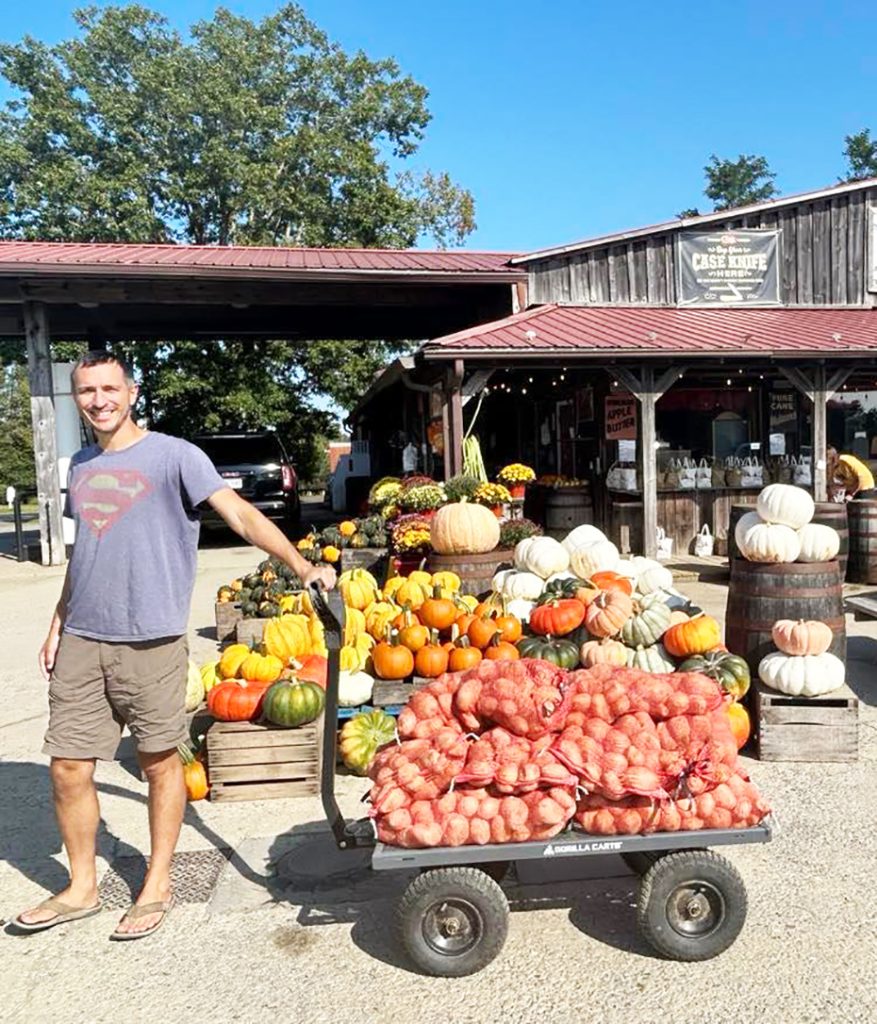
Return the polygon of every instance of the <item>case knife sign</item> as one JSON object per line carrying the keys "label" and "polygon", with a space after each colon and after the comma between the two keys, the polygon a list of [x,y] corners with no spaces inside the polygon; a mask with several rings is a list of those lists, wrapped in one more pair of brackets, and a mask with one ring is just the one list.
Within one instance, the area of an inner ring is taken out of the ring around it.
{"label": "case knife sign", "polygon": [[679,234],[677,251],[678,301],[679,306],[716,305],[779,304],[779,230],[744,230],[740,229],[703,232],[684,231]]}

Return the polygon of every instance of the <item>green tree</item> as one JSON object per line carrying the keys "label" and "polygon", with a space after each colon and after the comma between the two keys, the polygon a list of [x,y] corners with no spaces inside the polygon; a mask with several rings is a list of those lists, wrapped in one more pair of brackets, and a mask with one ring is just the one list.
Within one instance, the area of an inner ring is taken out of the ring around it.
{"label": "green tree", "polygon": [[859,132],[845,137],[845,144],[844,155],[847,161],[847,176],[842,180],[851,182],[877,176],[877,140],[871,139],[870,130],[866,128]]}
{"label": "green tree", "polygon": [[26,369],[20,362],[8,362],[0,360],[0,490],[0,494],[5,495],[5,488],[10,485],[32,488],[35,484],[35,473],[30,406],[30,397]]}
{"label": "green tree", "polygon": [[741,154],[736,161],[720,159],[714,154],[704,169],[707,181],[704,193],[713,203],[714,210],[719,211],[769,200],[778,194],[774,184],[776,175],[770,169],[765,157]]}
{"label": "green tree", "polygon": [[6,237],[75,240],[326,246],[411,246],[423,235],[441,244],[460,241],[474,228],[473,198],[441,172],[416,173],[404,166],[416,153],[430,118],[426,106],[427,90],[402,72],[394,60],[371,60],[363,53],[347,54],[312,23],[297,4],[287,4],[257,23],[219,7],[211,20],[195,23],[185,39],[156,13],[135,5],[81,9],[74,13],[81,34],[51,47],[30,37],[0,47],[0,72],[20,95],[0,112],[0,234]]}
{"label": "green tree", "polygon": [[[720,160],[714,153],[704,168],[706,183],[704,194],[713,202],[713,211],[717,212],[745,205],[767,201],[778,194],[774,184],[776,174],[769,169],[768,161],[763,156],[742,155],[735,161],[726,159]],[[678,212],[677,217],[681,219],[700,215],[702,211],[696,208],[689,208]]]}

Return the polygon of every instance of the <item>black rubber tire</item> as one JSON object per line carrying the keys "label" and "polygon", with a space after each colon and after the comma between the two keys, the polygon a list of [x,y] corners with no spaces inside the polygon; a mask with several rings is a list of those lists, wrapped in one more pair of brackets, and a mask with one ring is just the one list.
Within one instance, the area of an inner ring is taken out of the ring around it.
{"label": "black rubber tire", "polygon": [[476,973],[493,961],[504,945],[508,931],[509,909],[507,899],[499,885],[485,871],[472,867],[434,868],[420,875],[409,884],[397,908],[397,927],[402,945],[415,965],[426,974],[442,977],[460,977]]}
{"label": "black rubber tire", "polygon": [[747,910],[747,895],[742,879],[734,866],[722,856],[707,850],[689,850],[666,854],[655,862],[642,879],[637,909],[638,923],[642,935],[657,952],[667,959],[686,961],[701,961],[713,958],[729,947],[738,936],[745,922]]}

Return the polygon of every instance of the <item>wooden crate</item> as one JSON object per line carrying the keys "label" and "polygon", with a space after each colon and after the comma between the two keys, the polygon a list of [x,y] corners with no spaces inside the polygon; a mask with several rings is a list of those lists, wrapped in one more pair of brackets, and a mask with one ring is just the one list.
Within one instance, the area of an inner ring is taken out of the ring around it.
{"label": "wooden crate", "polygon": [[754,687],[754,727],[757,757],[767,761],[824,762],[849,762],[858,760],[858,699],[847,686],[820,697],[806,698],[790,697],[772,690],[757,681]]}
{"label": "wooden crate", "polygon": [[257,645],[261,643],[266,619],[257,617],[243,618],[238,621],[235,628],[235,636],[236,642],[245,644],[249,646]]}
{"label": "wooden crate", "polygon": [[243,617],[243,613],[239,604],[231,602],[215,602],[216,639],[221,643],[234,636],[237,624]]}
{"label": "wooden crate", "polygon": [[347,548],[341,550],[340,571],[345,571],[356,568],[366,569],[374,575],[380,584],[387,574],[388,554],[387,548],[361,548],[357,549]]}
{"label": "wooden crate", "polygon": [[423,677],[414,676],[404,680],[393,681],[381,680],[375,680],[371,704],[375,707],[384,707],[403,704],[407,702],[413,693],[427,685],[433,680]]}
{"label": "wooden crate", "polygon": [[316,794],[319,790],[320,767],[323,733],[323,716],[314,723],[294,729],[249,722],[214,722],[206,735],[208,774],[211,801],[234,801],[279,798]]}

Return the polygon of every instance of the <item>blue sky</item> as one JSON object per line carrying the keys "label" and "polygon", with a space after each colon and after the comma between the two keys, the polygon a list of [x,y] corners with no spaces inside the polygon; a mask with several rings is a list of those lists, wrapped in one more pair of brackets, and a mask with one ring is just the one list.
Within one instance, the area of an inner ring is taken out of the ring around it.
{"label": "blue sky", "polygon": [[[392,56],[430,91],[431,124],[415,166],[447,171],[475,194],[478,228],[467,244],[474,249],[529,250],[666,219],[687,206],[710,207],[702,195],[703,167],[711,153],[734,158],[742,152],[766,155],[783,194],[831,185],[844,172],[843,136],[867,126],[877,131],[877,53],[873,2],[671,2],[666,3],[508,0],[444,0],[443,4],[404,0],[310,0],[303,4],[309,16],[346,49],[362,48],[372,57]],[[37,0],[32,4],[7,4],[0,25],[0,38],[15,42],[26,32],[52,43],[73,32],[70,0]],[[180,28],[211,14],[217,4],[204,0],[155,0],[144,5],[163,12]],[[272,0],[232,0],[225,7],[259,18],[279,6]]]}

